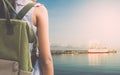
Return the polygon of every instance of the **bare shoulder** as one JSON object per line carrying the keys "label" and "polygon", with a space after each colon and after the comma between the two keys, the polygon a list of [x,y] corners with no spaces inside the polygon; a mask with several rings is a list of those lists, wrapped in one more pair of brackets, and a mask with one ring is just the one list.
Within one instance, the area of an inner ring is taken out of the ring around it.
{"label": "bare shoulder", "polygon": [[35,8],[33,18],[33,22],[35,25],[40,27],[41,29],[42,27],[39,26],[47,26],[48,24],[48,12],[45,6],[40,4],[41,5],[35,5]]}
{"label": "bare shoulder", "polygon": [[35,7],[35,12],[37,16],[44,16],[45,18],[45,14],[47,17],[48,13],[47,8],[42,4],[36,4]]}

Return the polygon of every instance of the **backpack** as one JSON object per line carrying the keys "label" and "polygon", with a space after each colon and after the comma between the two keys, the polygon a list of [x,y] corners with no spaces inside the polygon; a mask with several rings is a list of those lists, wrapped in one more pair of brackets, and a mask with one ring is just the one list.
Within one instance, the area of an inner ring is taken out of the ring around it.
{"label": "backpack", "polygon": [[33,68],[31,60],[30,50],[29,43],[35,42],[34,41],[35,36],[32,28],[30,27],[29,26],[27,22],[22,20],[21,20],[25,14],[26,14],[28,10],[34,6],[34,3],[30,3],[25,6],[17,15],[16,18],[12,19],[10,18],[7,6],[9,6],[14,12],[15,10],[12,6],[8,0],[2,0],[4,5],[5,13],[6,17],[4,18],[0,18],[0,75],[33,75],[32,72],[33,72]]}

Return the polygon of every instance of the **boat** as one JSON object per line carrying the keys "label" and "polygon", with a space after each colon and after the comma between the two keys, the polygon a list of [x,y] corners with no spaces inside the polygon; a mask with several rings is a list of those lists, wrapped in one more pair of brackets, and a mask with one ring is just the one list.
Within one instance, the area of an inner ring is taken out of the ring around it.
{"label": "boat", "polygon": [[106,48],[89,48],[88,53],[109,53],[109,50]]}
{"label": "boat", "polygon": [[109,53],[109,49],[108,48],[97,43],[95,43],[91,45],[90,46],[88,50],[88,53]]}

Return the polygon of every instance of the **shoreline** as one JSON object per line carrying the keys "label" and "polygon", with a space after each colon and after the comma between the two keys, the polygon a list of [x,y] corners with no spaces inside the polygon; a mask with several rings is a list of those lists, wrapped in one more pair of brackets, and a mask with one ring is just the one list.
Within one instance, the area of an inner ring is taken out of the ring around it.
{"label": "shoreline", "polygon": [[88,50],[51,50],[51,54],[54,55],[69,54],[98,54],[111,53],[117,53],[117,51],[116,50],[112,50],[107,52],[88,52]]}

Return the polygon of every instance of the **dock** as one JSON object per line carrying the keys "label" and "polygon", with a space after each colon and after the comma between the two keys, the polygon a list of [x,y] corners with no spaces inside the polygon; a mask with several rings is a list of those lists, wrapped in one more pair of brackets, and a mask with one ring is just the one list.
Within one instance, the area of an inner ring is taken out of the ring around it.
{"label": "dock", "polygon": [[[51,54],[54,55],[67,54],[89,54],[88,50],[51,50]],[[117,51],[115,50],[111,50],[111,51],[106,52],[108,53],[117,53]],[[93,54],[95,54],[94,52]]]}

